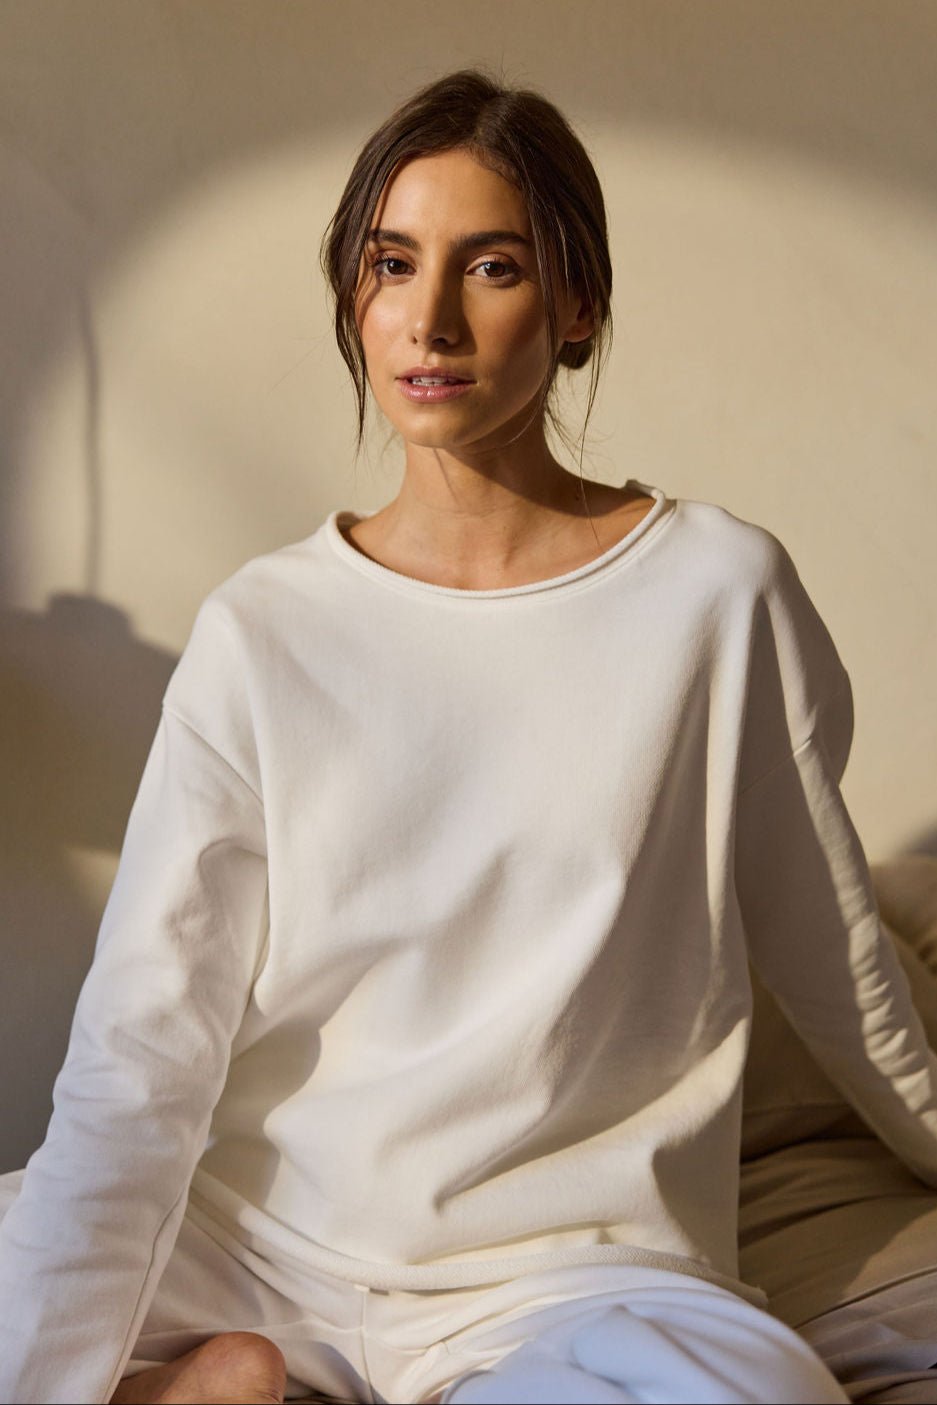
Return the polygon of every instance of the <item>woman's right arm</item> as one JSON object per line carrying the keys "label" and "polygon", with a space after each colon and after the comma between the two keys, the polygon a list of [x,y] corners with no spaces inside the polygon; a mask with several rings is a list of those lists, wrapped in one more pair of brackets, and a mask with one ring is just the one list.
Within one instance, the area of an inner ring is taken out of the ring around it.
{"label": "woman's right arm", "polygon": [[109,1399],[126,1364],[180,1227],[191,1177],[207,1139],[212,1112],[224,1085],[231,1050],[265,946],[267,878],[263,810],[256,788],[184,718],[165,705],[130,818],[115,883],[104,914],[94,959],[77,1003],[66,1059],[54,1088],[54,1109],[45,1141],[28,1163],[20,1195],[0,1226],[0,1399],[9,1402],[102,1402]]}

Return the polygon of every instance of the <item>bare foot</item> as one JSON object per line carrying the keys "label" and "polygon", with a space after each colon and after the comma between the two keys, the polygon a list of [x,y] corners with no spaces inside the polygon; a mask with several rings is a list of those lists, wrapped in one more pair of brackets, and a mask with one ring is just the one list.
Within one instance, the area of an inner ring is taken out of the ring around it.
{"label": "bare foot", "polygon": [[259,1334],[248,1332],[229,1332],[212,1338],[174,1361],[141,1372],[122,1381],[111,1398],[112,1405],[282,1405],[286,1381],[286,1366],[282,1353],[273,1342]]}

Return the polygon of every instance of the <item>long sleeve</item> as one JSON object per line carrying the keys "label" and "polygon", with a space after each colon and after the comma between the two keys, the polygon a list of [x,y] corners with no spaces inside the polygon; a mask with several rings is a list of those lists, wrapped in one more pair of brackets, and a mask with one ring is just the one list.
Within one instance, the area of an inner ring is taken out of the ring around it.
{"label": "long sleeve", "polygon": [[[117,875],[100,928],[95,955],[77,1004],[66,1059],[54,1087],[54,1110],[45,1141],[29,1162],[20,1195],[4,1219],[0,1233],[0,1396],[5,1401],[105,1402],[116,1387],[177,1235],[192,1174],[206,1142],[212,1111],[224,1085],[231,1049],[264,950],[267,905],[263,810],[253,786],[171,706],[165,707],[129,821]],[[194,665],[185,659],[176,692]]]}
{"label": "long sleeve", "polygon": [[[737,895],[753,965],[828,1076],[879,1136],[920,1178],[937,1187],[937,1061],[912,1003],[908,982],[889,936],[882,928],[866,859],[839,788],[853,736],[852,690],[828,635],[785,556],[753,650],[752,704],[736,818],[735,873]],[[764,769],[752,780],[755,755]]]}

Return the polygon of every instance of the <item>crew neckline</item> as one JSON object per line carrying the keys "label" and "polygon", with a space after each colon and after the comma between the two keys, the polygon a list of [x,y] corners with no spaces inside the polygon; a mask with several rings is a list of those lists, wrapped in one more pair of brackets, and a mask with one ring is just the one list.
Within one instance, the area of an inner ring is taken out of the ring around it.
{"label": "crew neckline", "polygon": [[425,594],[467,599],[488,599],[526,595],[576,586],[583,579],[608,570],[669,515],[668,509],[676,507],[676,499],[668,499],[663,489],[629,478],[625,483],[656,499],[654,504],[640,521],[608,550],[581,566],[563,574],[514,586],[479,590],[444,586],[407,575],[384,565],[367,556],[344,537],[342,528],[374,516],[380,509],[359,512],[349,509],[334,509],[323,523],[326,540],[339,558],[376,582],[415,594]]}

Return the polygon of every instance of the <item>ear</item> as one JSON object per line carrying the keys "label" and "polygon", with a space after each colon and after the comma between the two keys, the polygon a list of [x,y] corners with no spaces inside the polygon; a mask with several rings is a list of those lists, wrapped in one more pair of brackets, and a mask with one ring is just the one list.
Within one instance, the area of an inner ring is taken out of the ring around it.
{"label": "ear", "polygon": [[572,343],[583,341],[589,338],[595,332],[595,318],[591,304],[581,299],[577,293],[572,293],[564,310],[568,316],[565,325],[561,325],[562,341]]}

